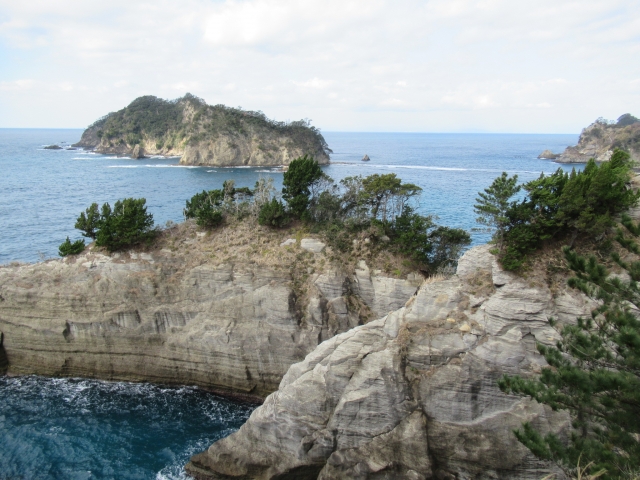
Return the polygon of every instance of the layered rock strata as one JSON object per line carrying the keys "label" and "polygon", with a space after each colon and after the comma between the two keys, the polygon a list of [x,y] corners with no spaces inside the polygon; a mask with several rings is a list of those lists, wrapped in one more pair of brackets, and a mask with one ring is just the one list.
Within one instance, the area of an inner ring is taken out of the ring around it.
{"label": "layered rock strata", "polygon": [[550,473],[562,474],[552,465],[538,460],[514,438],[512,431],[528,420],[538,429],[562,434],[569,424],[568,416],[523,398],[503,394],[496,383],[503,374],[535,375],[546,363],[536,350],[535,343],[552,344],[560,337],[547,321],[552,316],[565,323],[590,312],[593,305],[583,297],[570,291],[552,293],[546,286],[533,284],[501,270],[485,246],[468,251],[460,261],[457,276],[439,281],[427,281],[403,307],[365,325],[357,327],[323,342],[303,360],[289,368],[277,391],[268,397],[239,431],[213,444],[207,451],[193,457],[186,470],[197,479],[483,479],[539,479]]}
{"label": "layered rock strata", "polygon": [[[322,341],[365,322],[369,316],[380,316],[403,305],[417,289],[420,282],[376,276],[362,268],[355,274],[328,267],[307,277],[304,294],[292,287],[292,277],[287,265],[277,268],[257,264],[250,258],[232,263],[213,263],[205,258],[189,265],[186,256],[175,255],[169,248],[142,253],[131,252],[109,256],[94,252],[38,264],[0,267],[0,329],[4,339],[0,348],[0,371],[6,359],[10,374],[35,374],[197,385],[226,392],[263,396],[274,391],[290,366],[302,360]],[[188,241],[193,256],[198,249],[198,242],[207,243],[206,236]]]}

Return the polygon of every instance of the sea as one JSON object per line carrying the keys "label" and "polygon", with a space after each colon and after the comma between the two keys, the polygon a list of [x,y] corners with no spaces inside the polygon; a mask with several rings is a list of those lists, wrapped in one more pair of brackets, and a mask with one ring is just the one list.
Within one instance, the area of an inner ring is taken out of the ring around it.
{"label": "sea", "polygon": [[[193,387],[176,387],[79,379],[58,379],[31,376],[25,377],[0,377],[0,480],[31,479],[184,479],[183,467],[190,456],[239,428],[256,406],[234,402]],[[276,188],[281,188],[283,175],[279,168],[225,168],[181,166],[178,158],[153,157],[135,160],[75,149],[71,145],[80,139],[82,129],[0,129],[0,264],[35,262],[57,257],[58,246],[68,236],[72,241],[82,237],[73,227],[78,214],[94,202],[101,204],[129,197],[146,198],[148,210],[159,226],[182,221],[185,201],[197,192],[221,187],[225,179],[234,179],[237,186],[253,187],[260,176],[273,178]],[[504,171],[525,183],[544,173],[574,168],[536,158],[545,148],[558,153],[578,142],[578,134],[455,134],[322,132],[332,151],[331,163],[322,169],[337,182],[347,176],[394,173],[403,180],[423,188],[417,207],[421,213],[435,216],[438,224],[469,230],[475,246],[489,241],[489,233],[477,226],[473,206],[478,194]],[[52,144],[63,146],[61,150],[43,149]],[[360,160],[366,154],[370,162]]]}

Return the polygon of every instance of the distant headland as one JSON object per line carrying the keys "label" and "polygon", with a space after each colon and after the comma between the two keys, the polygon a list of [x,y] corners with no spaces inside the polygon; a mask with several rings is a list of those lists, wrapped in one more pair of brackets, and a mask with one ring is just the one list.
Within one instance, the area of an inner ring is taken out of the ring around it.
{"label": "distant headland", "polygon": [[318,129],[310,125],[308,120],[281,122],[268,119],[262,112],[248,111],[221,105],[209,106],[204,100],[187,93],[183,98],[169,101],[152,96],[141,96],[123,109],[100,118],[84,131],[80,141],[73,146],[94,150],[99,153],[112,154],[141,158],[150,155],[181,156],[180,163],[185,165],[230,166],[267,166],[288,165],[291,160],[308,154],[321,164],[329,164],[329,156],[332,152]]}
{"label": "distant headland", "polygon": [[619,148],[629,152],[633,160],[640,161],[640,120],[629,113],[620,116],[616,122],[600,118],[582,131],[577,145],[568,147],[560,155],[547,150],[541,153],[537,158],[553,160],[560,163],[585,163],[592,158],[598,162],[609,161],[614,149]]}

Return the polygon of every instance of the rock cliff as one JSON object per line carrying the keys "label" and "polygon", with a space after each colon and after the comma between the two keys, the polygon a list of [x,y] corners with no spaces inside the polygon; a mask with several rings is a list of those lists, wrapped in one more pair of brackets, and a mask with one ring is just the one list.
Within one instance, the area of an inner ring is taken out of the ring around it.
{"label": "rock cliff", "polygon": [[334,267],[323,252],[313,253],[295,245],[280,248],[283,233],[265,229],[251,239],[237,228],[223,228],[206,235],[187,223],[165,231],[157,245],[144,252],[126,252],[109,256],[96,251],[37,264],[0,266],[0,373],[8,367],[9,374],[37,374],[197,385],[224,392],[262,397],[274,391],[290,366],[302,360],[321,342],[403,305],[418,288],[421,281],[392,278],[370,272],[364,263],[354,272]]}
{"label": "rock cliff", "polygon": [[120,111],[108,114],[87,128],[78,143],[74,145],[102,153],[142,158],[146,155],[162,155],[181,156],[180,164],[189,165],[238,166],[267,166],[288,165],[291,160],[307,154],[313,157],[321,164],[328,164],[331,151],[319,131],[304,120],[287,123],[269,120],[263,113],[232,108],[221,105],[211,106],[195,96],[188,94],[182,98],[172,101],[167,101],[151,96],[140,97]]}
{"label": "rock cliff", "polygon": [[553,343],[560,337],[547,321],[552,316],[565,323],[590,312],[593,304],[572,291],[551,291],[547,286],[503,272],[485,245],[468,251],[459,262],[458,274],[448,279],[428,280],[402,308],[329,339],[288,370],[277,391],[268,397],[239,431],[213,444],[207,451],[193,457],[186,470],[197,479],[454,479],[539,479],[552,472],[563,478],[553,465],[538,460],[514,438],[512,431],[527,420],[542,430],[562,433],[568,425],[568,416],[526,399],[503,394],[496,383],[503,374],[533,375],[540,372],[546,361],[536,352],[535,343]]}
{"label": "rock cliff", "polygon": [[599,162],[608,161],[615,148],[621,148],[629,152],[633,160],[640,161],[640,121],[628,113],[619,118],[617,122],[610,122],[601,118],[583,130],[576,146],[567,147],[564,152],[555,158],[549,157],[538,157],[552,159],[557,162],[564,163],[585,163],[592,158]]}

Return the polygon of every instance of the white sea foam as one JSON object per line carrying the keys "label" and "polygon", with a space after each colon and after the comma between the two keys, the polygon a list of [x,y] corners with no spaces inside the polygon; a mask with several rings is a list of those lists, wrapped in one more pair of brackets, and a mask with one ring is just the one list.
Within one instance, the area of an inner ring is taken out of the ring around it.
{"label": "white sea foam", "polygon": [[159,164],[147,164],[143,165],[110,165],[106,168],[186,168],[188,169],[203,168],[199,166],[181,165],[173,164],[169,165]]}
{"label": "white sea foam", "polygon": [[[337,163],[331,163],[336,166],[350,166],[357,165],[369,169],[398,169],[421,170],[439,171],[468,172],[477,172],[500,173],[504,170],[494,169],[480,169],[472,168],[450,167],[431,166],[413,165],[377,165],[369,164],[363,165],[353,162],[343,162]],[[514,170],[506,172],[510,174],[524,173],[531,174],[538,174],[541,172],[537,171]]]}

